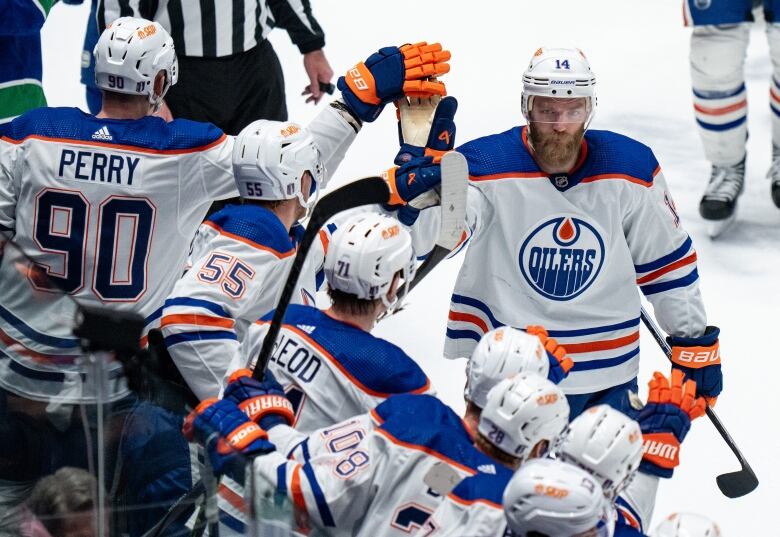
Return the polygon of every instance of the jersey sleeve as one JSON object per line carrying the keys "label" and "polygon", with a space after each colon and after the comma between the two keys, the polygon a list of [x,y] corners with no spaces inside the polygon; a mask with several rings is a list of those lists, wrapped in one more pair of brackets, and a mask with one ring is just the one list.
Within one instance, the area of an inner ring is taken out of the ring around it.
{"label": "jersey sleeve", "polygon": [[0,234],[11,236],[15,229],[17,197],[18,197],[18,168],[21,162],[20,153],[20,146],[14,144],[0,138]]}
{"label": "jersey sleeve", "polygon": [[344,111],[337,107],[327,105],[307,126],[320,150],[325,168],[325,177],[323,187],[325,187],[336,171],[345,156],[346,152],[355,140],[360,127],[356,122],[349,121],[348,112]]}
{"label": "jersey sleeve", "polygon": [[680,219],[662,173],[650,152],[651,163],[656,165],[652,180],[647,186],[629,186],[635,192],[632,209],[624,221],[624,231],[634,264],[638,285],[642,292],[653,305],[659,324],[670,335],[689,337],[698,337],[703,334],[706,327],[706,315],[700,293],[696,254],[691,239],[681,226]]}
{"label": "jersey sleeve", "polygon": [[210,200],[221,200],[240,196],[235,183],[232,166],[232,154],[235,137],[224,134],[212,147],[200,153],[201,171],[201,178],[206,195]]}
{"label": "jersey sleeve", "polygon": [[270,486],[277,492],[290,498],[298,511],[306,513],[314,525],[327,528],[350,529],[363,517],[372,497],[373,482],[378,469],[382,446],[372,435],[368,435],[353,449],[331,453],[321,452],[304,463],[287,459],[279,452],[256,458],[253,464],[253,478],[257,484],[257,490],[266,490]]}
{"label": "jersey sleeve", "polygon": [[201,399],[217,396],[234,358],[239,352],[237,328],[243,331],[260,313],[256,311],[259,293],[266,292],[269,285],[277,285],[284,266],[274,254],[247,246],[240,241],[216,239],[209,243],[200,256],[193,255],[193,266],[176,284],[165,304],[160,325],[168,351],[195,395]]}

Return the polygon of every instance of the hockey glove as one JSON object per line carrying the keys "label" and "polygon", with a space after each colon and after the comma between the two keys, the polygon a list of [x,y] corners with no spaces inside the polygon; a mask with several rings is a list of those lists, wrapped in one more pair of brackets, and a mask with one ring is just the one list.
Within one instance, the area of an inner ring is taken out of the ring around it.
{"label": "hockey glove", "polygon": [[238,476],[242,475],[244,458],[272,452],[276,448],[267,439],[267,433],[251,420],[231,401],[212,398],[202,401],[185,419],[182,430],[186,439],[191,442],[197,441],[206,448],[214,471],[218,475],[228,474]]}
{"label": "hockey glove", "polygon": [[666,340],[672,348],[672,356],[673,368],[680,370],[685,374],[686,379],[691,379],[695,381],[697,386],[697,394],[705,397],[709,405],[713,407],[718,396],[722,390],[723,384],[719,346],[719,328],[714,326],[707,326],[703,336],[696,338],[669,336]]}
{"label": "hockey glove", "polygon": [[643,436],[643,457],[640,466],[641,471],[664,478],[670,478],[673,474],[674,468],[679,465],[679,449],[690,428],[691,421],[704,414],[707,405],[702,397],[696,398],[696,383],[691,380],[684,380],[684,374],[679,370],[672,370],[671,383],[662,373],[656,372],[649,382],[649,394],[647,403],[637,417]]}
{"label": "hockey glove", "polygon": [[396,156],[394,163],[400,166],[415,157],[428,156],[434,156],[434,162],[438,163],[444,153],[453,149],[455,142],[456,128],[454,118],[458,104],[454,97],[446,97],[439,100],[435,98],[422,99],[416,98],[409,100],[405,98],[397,102],[398,109],[400,150]]}
{"label": "hockey glove", "polygon": [[264,430],[268,430],[274,426],[280,424],[291,425],[294,421],[294,411],[281,386],[270,371],[266,371],[265,378],[262,382],[253,378],[250,369],[241,369],[234,372],[230,377],[222,398],[232,401],[253,421],[259,424]]}
{"label": "hockey glove", "polygon": [[407,95],[413,95],[423,97],[434,95],[446,95],[444,83],[426,79],[449,72],[450,51],[442,50],[441,44],[421,42],[413,45],[404,45],[400,47],[385,47],[373,54],[364,62],[359,63],[338,80],[337,85],[347,106],[363,121],[372,122],[378,117],[386,104]]}
{"label": "hockey glove", "polygon": [[541,326],[527,326],[526,332],[539,338],[546,351],[549,363],[548,380],[558,385],[568,374],[574,364],[571,358],[567,355],[564,347],[558,344],[556,340],[549,337],[547,331]]}

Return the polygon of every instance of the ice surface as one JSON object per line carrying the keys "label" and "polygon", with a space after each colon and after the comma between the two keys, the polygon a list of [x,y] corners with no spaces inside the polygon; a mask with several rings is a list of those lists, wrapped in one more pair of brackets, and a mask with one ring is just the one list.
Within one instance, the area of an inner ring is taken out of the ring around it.
{"label": "ice surface", "polygon": [[[445,79],[450,93],[460,100],[457,122],[459,143],[523,122],[520,111],[521,74],[530,56],[541,45],[577,45],[588,55],[598,79],[599,105],[592,128],[613,130],[636,137],[653,148],[673,191],[684,225],[693,238],[699,255],[701,283],[711,323],[721,326],[726,390],[716,406],[720,416],[761,479],[760,487],[747,497],[731,501],[720,494],[715,483],[716,474],[739,469],[735,460],[706,418],[696,422],[682,449],[682,464],[672,481],[661,484],[654,523],[671,511],[699,511],[719,521],[725,536],[776,535],[773,511],[780,497],[780,406],[777,395],[780,364],[776,330],[780,330],[780,212],[772,204],[764,175],[770,164],[770,110],[768,104],[771,69],[763,26],[753,30],[746,71],[750,105],[746,190],[740,202],[739,223],[715,242],[708,239],[696,207],[709,172],[694,125],[688,69],[689,29],[682,27],[681,0],[578,0],[449,2],[400,0],[392,3],[348,0],[313,0],[315,14],[327,33],[326,53],[337,74],[381,46],[424,40],[440,41],[453,52],[452,70]],[[442,264],[413,294],[406,310],[380,325],[376,332],[400,345],[421,362],[445,401],[462,410],[463,365],[441,358],[450,291],[462,256]],[[85,101],[79,81],[79,61],[88,7],[56,4],[44,29],[44,86],[51,105],[83,106]],[[374,123],[366,126],[336,175],[337,181],[373,174],[389,166],[397,148],[395,117],[390,109]],[[279,29],[271,37],[284,66],[290,118],[305,124],[318,110],[298,95],[307,82],[299,52]],[[644,333],[640,384],[648,379],[654,369],[668,367],[651,338]]]}

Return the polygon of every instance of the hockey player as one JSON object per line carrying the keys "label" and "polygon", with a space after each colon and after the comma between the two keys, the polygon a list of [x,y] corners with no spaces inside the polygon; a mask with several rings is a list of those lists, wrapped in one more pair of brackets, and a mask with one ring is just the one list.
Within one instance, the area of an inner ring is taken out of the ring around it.
{"label": "hockey player", "polygon": [[702,398],[695,398],[695,384],[690,380],[683,382],[682,372],[673,371],[670,380],[657,371],[649,382],[648,402],[640,411],[633,413],[637,421],[605,405],[592,407],[572,421],[557,454],[561,459],[586,469],[599,481],[607,498],[618,511],[618,527],[627,526],[639,531],[645,531],[644,525],[651,519],[659,478],[670,478],[679,462],[680,447],[690,427],[691,421],[704,414],[705,403]]}
{"label": "hockey player", "polygon": [[[683,230],[658,163],[649,148],[630,138],[608,131],[586,131],[595,110],[595,78],[584,55],[577,49],[540,48],[533,56],[523,76],[522,110],[529,124],[469,142],[458,149],[469,161],[470,183],[468,221],[471,232],[470,243],[452,295],[445,348],[447,358],[468,357],[483,334],[493,327],[541,324],[567,349],[575,364],[561,386],[569,398],[573,417],[592,405],[605,403],[628,412],[627,390],[636,390],[639,354],[639,301],[636,285],[653,304],[661,325],[670,335],[674,365],[695,380],[700,394],[714,399],[722,389],[717,327],[708,327],[699,288],[696,255],[689,236]],[[702,358],[692,362],[693,355],[700,352]]]}
{"label": "hockey player", "polygon": [[[403,393],[433,393],[429,379],[416,363],[401,348],[369,334],[377,319],[400,305],[406,287],[414,277],[415,257],[409,232],[395,219],[375,213],[366,213],[353,216],[341,224],[332,237],[325,260],[324,272],[333,306],[324,311],[311,306],[290,305],[277,342],[267,367],[283,387],[295,413],[292,425],[300,432],[306,434],[323,427],[369,411],[391,395]],[[245,343],[241,347],[241,358],[229,370],[253,366],[274,313],[272,310],[249,329]],[[246,383],[250,391],[255,383],[248,378],[236,379],[237,371],[225,394],[226,398]]]}
{"label": "hockey player", "polygon": [[688,513],[674,513],[669,516],[657,526],[652,534],[652,537],[721,537],[722,534],[717,524],[706,517],[700,515]]}
{"label": "hockey player", "polygon": [[[231,205],[211,216],[201,227],[191,255],[192,267],[177,283],[165,306],[149,317],[150,324],[159,323],[169,352],[196,396],[201,399],[218,395],[231,358],[244,338],[247,327],[274,307],[288,269],[294,258],[295,242],[290,236],[291,230],[304,231],[297,222],[314,202],[313,192],[321,190],[344,156],[364,121],[373,121],[381,110],[381,100],[375,95],[356,94],[347,85],[342,90],[343,99],[332,102],[307,129],[293,123],[259,121],[245,128],[239,136],[233,152],[234,173],[243,205]],[[419,44],[414,46],[386,47],[362,64],[361,77],[373,77],[377,92],[387,94],[389,86],[400,91],[424,91],[402,77],[412,77],[394,63],[396,57],[407,58],[408,63],[440,73],[446,71],[449,54],[438,45]],[[317,289],[316,278],[333,226],[329,225],[320,233],[321,250],[306,262],[296,303],[313,304]],[[433,181],[440,181],[438,167],[418,160],[409,163],[414,171],[424,167]],[[425,86],[425,91],[445,91],[441,82]],[[420,186],[406,187],[413,193],[435,183],[418,182]],[[370,106],[360,99],[373,101]]]}
{"label": "hockey player", "polygon": [[[400,395],[391,397],[370,412],[305,436],[284,424],[289,418],[289,411],[280,411],[281,388],[268,381],[248,399],[238,401],[242,406],[263,409],[253,417],[276,447],[276,452],[255,459],[253,465],[255,489],[279,493],[293,500],[300,520],[303,514],[315,528],[324,526],[328,531],[350,531],[352,535],[403,535],[420,528],[435,529],[427,520],[451,486],[464,477],[481,473],[491,475],[506,474],[507,481],[514,468],[527,458],[543,455],[563,431],[567,422],[568,406],[562,393],[552,383],[534,375],[521,375],[497,384],[491,392],[474,439],[458,417],[436,398],[426,395]],[[193,423],[204,431],[230,432],[219,420],[198,416]],[[236,408],[234,398],[226,394],[220,406]]]}
{"label": "hockey player", "polygon": [[697,0],[685,0],[684,19],[686,25],[693,26],[690,48],[690,62],[695,116],[707,159],[712,165],[711,177],[699,206],[700,216],[712,222],[709,233],[716,235],[723,231],[734,217],[738,199],[744,188],[747,131],[747,95],[745,85],[744,66],[753,16],[752,9],[763,5],[768,43],[773,65],[773,74],[769,98],[772,121],[772,163],[767,175],[771,182],[771,194],[774,204],[780,208],[780,60],[780,26],[775,18],[780,5],[776,0],[717,0],[703,2]]}
{"label": "hockey player", "polygon": [[605,537],[611,535],[613,522],[610,517],[609,507],[599,484],[586,471],[565,462],[547,459],[533,460],[522,467],[512,478],[503,495],[503,502],[509,533],[513,537]]}

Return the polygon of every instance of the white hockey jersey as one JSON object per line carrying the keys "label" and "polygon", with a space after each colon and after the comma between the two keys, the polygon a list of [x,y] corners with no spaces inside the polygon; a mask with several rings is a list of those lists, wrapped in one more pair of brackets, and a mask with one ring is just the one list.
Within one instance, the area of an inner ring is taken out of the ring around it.
{"label": "white hockey jersey", "polygon": [[[154,116],[133,120],[97,118],[74,108],[39,108],[12,121],[0,143],[0,227],[38,266],[32,271],[29,263],[12,251],[0,263],[0,386],[22,396],[43,401],[55,398],[70,402],[94,402],[93,386],[86,369],[78,365],[79,343],[57,312],[47,306],[46,278],[30,277],[43,269],[49,280],[80,303],[148,315],[161,305],[181,273],[192,238],[212,201],[238,195],[233,179],[231,157],[233,140],[213,125],[183,120],[168,123]],[[110,370],[109,398],[118,398],[126,394],[117,363]]]}
{"label": "white hockey jersey", "polygon": [[[160,326],[168,351],[195,395],[201,399],[218,396],[229,365],[249,325],[275,307],[289,269],[295,257],[296,247],[281,221],[271,211],[256,205],[229,206],[213,215],[200,227],[191,256],[191,268],[177,283],[163,306],[148,318],[147,330]],[[322,154],[328,178],[334,173],[357,134],[355,128],[336,108],[327,105],[308,126]],[[300,278],[298,288],[293,296],[293,303],[314,303],[318,281],[322,282],[321,268],[332,228],[325,227],[320,234],[320,240],[310,252]]]}
{"label": "white hockey jersey", "polygon": [[471,232],[467,253],[453,292],[446,335],[445,354],[449,358],[468,357],[484,333],[503,324],[518,327],[541,323],[566,349],[576,364],[561,386],[567,394],[593,393],[629,381],[638,374],[640,305],[637,286],[653,304],[658,321],[669,334],[697,337],[705,330],[706,318],[699,290],[696,254],[689,236],[684,231],[659,166],[651,150],[635,140],[607,131],[586,131],[579,160],[572,173],[550,177],[539,169],[528,150],[525,126],[471,141],[458,149],[468,159],[470,178],[468,221]]}
{"label": "white hockey jersey", "polygon": [[[420,528],[434,529],[429,523],[429,517],[441,503],[443,496],[433,477],[443,465],[453,478],[461,479],[480,471],[495,471],[497,463],[475,448],[460,418],[450,409],[434,397],[425,395],[398,395],[388,399],[365,416],[315,432],[301,440],[289,434],[290,429],[282,426],[272,428],[268,435],[279,451],[255,459],[253,465],[257,491],[270,488],[292,500],[299,513],[305,513],[314,527],[323,527],[331,534],[378,537],[407,535]],[[279,433],[290,437],[279,439]]]}

